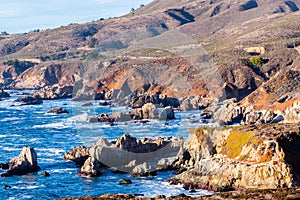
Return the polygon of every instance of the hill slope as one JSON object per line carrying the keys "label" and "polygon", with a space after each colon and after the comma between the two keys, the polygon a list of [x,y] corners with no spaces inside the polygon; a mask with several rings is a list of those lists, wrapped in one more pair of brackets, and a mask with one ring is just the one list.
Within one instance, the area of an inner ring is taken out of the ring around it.
{"label": "hill slope", "polygon": [[[281,0],[251,0],[247,1],[221,0],[204,1],[174,0],[156,0],[151,3],[131,13],[121,17],[81,24],[75,24],[55,29],[18,35],[0,36],[0,62],[7,64],[0,67],[0,86],[11,88],[39,88],[55,84],[66,85],[82,85],[80,91],[104,91],[108,92],[114,89],[121,89],[126,82],[131,93],[150,83],[160,88],[158,92],[176,97],[206,95],[210,95],[227,98],[235,97],[240,100],[253,92],[277,73],[286,73],[283,69],[292,64],[299,57],[300,29],[296,22],[300,20],[300,0],[289,1]],[[263,62],[259,64],[251,62],[256,57]]]}

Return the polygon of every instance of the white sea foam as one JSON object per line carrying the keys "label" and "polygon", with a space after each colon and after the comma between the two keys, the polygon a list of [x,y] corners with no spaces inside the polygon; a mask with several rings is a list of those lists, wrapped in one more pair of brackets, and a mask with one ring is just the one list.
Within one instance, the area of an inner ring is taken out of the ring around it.
{"label": "white sea foam", "polygon": [[50,170],[51,173],[58,173],[73,172],[77,172],[77,169],[75,168],[66,168],[64,169],[58,169]]}
{"label": "white sea foam", "polygon": [[50,128],[61,129],[66,128],[70,128],[72,127],[68,124],[66,124],[62,122],[56,122],[58,123],[54,123],[39,125],[34,125],[33,128]]}
{"label": "white sea foam", "polygon": [[44,152],[41,154],[45,155],[50,156],[57,156],[62,155],[65,151],[63,149],[59,148],[41,148],[37,149],[39,152]]}
{"label": "white sea foam", "polygon": [[88,117],[88,114],[87,113],[83,113],[83,114],[73,116],[67,119],[68,124],[69,123],[76,122],[82,122],[87,121]]}
{"label": "white sea foam", "polygon": [[29,185],[27,186],[23,186],[19,187],[17,186],[13,186],[12,189],[24,190],[28,190],[35,189],[39,188],[39,186]]}
{"label": "white sea foam", "polygon": [[0,120],[0,122],[6,122],[19,120],[22,118],[13,117],[9,117],[11,118],[4,118]]}
{"label": "white sea foam", "polygon": [[21,151],[21,149],[19,148],[3,147],[2,149],[6,151]]}
{"label": "white sea foam", "polygon": [[[39,162],[47,162],[50,163],[48,162],[53,163],[60,162],[54,159],[46,158],[39,158]],[[60,161],[63,162],[65,161]]]}

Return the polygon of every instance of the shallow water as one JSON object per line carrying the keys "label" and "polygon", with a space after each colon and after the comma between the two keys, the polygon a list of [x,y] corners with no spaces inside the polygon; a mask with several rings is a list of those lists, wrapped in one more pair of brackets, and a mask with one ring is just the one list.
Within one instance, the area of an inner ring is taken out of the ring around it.
{"label": "shallow water", "polygon": [[[199,190],[191,194],[180,186],[170,186],[164,181],[174,175],[173,172],[162,172],[152,178],[133,178],[128,174],[115,174],[109,171],[105,172],[101,177],[88,179],[77,177],[78,168],[72,162],[64,161],[63,156],[65,152],[79,145],[88,145],[96,142],[99,138],[104,137],[111,139],[116,139],[125,133],[129,133],[137,138],[163,136],[178,136],[186,138],[189,132],[188,128],[193,127],[202,126],[199,122],[200,118],[198,111],[188,112],[176,112],[176,120],[168,121],[169,122],[153,120],[146,124],[142,124],[130,122],[126,123],[120,123],[116,126],[110,126],[100,123],[90,123],[85,120],[89,117],[95,116],[101,113],[108,113],[128,110],[124,107],[118,107],[98,106],[100,102],[92,101],[94,105],[90,107],[81,107],[85,102],[73,102],[68,99],[59,100],[45,101],[42,105],[16,106],[10,106],[17,104],[13,101],[25,91],[9,91],[13,97],[0,101],[0,163],[8,162],[11,158],[16,157],[24,146],[32,146],[36,151],[38,155],[38,162],[42,170],[37,173],[20,176],[16,176],[5,178],[0,178],[0,195],[1,199],[53,199],[61,197],[74,197],[91,195],[96,196],[107,193],[112,193],[116,194],[121,193],[142,194],[147,197],[155,196],[161,194],[168,196],[175,195],[182,193],[199,196],[208,193],[207,191]],[[68,110],[70,114],[55,115],[51,114],[44,114],[49,110],[56,107],[62,107]],[[124,178],[132,180],[133,184],[127,185],[118,185],[119,180]],[[48,171],[52,175],[49,177],[44,177],[40,174],[44,171]],[[10,185],[10,189],[5,190],[3,185]],[[0,169],[0,173],[5,172]]]}

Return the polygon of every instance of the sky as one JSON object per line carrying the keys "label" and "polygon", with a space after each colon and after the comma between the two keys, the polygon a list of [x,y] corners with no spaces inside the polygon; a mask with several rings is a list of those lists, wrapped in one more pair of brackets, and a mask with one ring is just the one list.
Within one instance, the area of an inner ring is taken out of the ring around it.
{"label": "sky", "polygon": [[58,27],[72,23],[82,23],[100,19],[101,18],[116,17],[130,12],[131,8],[138,8],[141,4],[145,5],[153,0],[0,0],[0,32],[5,31],[9,33],[23,33],[38,29],[49,29]]}

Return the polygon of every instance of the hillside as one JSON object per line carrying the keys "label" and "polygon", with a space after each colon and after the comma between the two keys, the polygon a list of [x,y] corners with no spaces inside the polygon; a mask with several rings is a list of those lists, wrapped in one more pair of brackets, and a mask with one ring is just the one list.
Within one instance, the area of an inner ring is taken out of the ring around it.
{"label": "hillside", "polygon": [[[300,51],[300,29],[298,25],[300,0],[289,1],[279,0],[251,0],[247,1],[219,0],[206,1],[176,0],[154,0],[153,2],[125,16],[82,24],[74,24],[51,30],[4,36],[0,36],[0,63],[5,63],[0,68],[0,86],[6,88],[33,88],[38,89],[56,84],[63,85],[75,85],[74,95],[84,92],[92,93],[118,91],[126,90],[128,94],[135,92],[142,88],[148,93],[158,93],[179,98],[186,96],[215,96],[221,98],[234,98],[241,100],[267,82],[276,82],[273,76],[280,77],[284,76],[287,72],[286,68],[295,65]],[[248,97],[249,102],[257,96],[257,92]],[[144,86],[151,84],[150,89]],[[274,100],[281,98],[280,94]]]}

